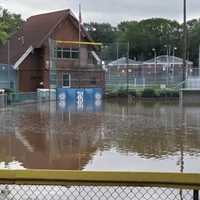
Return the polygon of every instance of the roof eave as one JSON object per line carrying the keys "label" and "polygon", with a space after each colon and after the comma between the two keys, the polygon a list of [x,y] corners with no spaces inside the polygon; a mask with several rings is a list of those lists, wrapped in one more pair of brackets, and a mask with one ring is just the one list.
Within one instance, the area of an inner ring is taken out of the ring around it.
{"label": "roof eave", "polygon": [[34,49],[33,46],[30,46],[26,51],[16,62],[13,66],[14,71],[15,70],[19,70],[18,69],[20,65],[28,56]]}

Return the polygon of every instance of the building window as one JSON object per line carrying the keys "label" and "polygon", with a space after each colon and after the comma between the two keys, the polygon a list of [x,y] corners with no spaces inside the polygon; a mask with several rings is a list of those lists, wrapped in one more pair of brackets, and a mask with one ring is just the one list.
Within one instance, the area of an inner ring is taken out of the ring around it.
{"label": "building window", "polygon": [[71,58],[71,49],[69,48],[63,48],[63,57],[62,58],[66,59]]}
{"label": "building window", "polygon": [[69,73],[63,73],[62,76],[62,86],[65,87],[70,87],[71,85],[71,77]]}
{"label": "building window", "polygon": [[56,58],[61,59],[78,59],[79,57],[79,48],[56,48],[55,50],[55,54]]}
{"label": "building window", "polygon": [[62,49],[61,48],[57,48],[56,53],[56,57],[58,58],[62,58]]}

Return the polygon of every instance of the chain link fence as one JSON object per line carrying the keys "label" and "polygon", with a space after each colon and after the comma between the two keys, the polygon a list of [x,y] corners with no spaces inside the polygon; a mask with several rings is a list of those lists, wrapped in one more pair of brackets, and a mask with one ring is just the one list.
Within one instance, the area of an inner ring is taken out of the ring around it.
{"label": "chain link fence", "polygon": [[0,89],[15,89],[16,87],[16,72],[11,65],[5,64],[0,64]]}
{"label": "chain link fence", "polygon": [[185,190],[168,188],[152,187],[137,187],[129,186],[131,187],[123,186],[77,186],[73,185],[61,186],[36,185],[0,185],[0,199],[3,200],[194,200],[199,199],[198,195],[195,199],[193,190]]}
{"label": "chain link fence", "polygon": [[58,171],[36,170],[0,170],[0,199],[3,200],[199,200],[199,189],[200,187],[199,174],[169,173],[145,173],[137,172],[139,173],[129,172],[98,172],[76,171]]}
{"label": "chain link fence", "polygon": [[182,77],[181,75],[173,76],[169,75],[165,72],[161,73],[151,73],[142,75],[142,73],[135,73],[130,70],[128,73],[128,75],[126,71],[123,70],[117,74],[113,74],[115,73],[113,71],[109,71],[106,75],[106,88],[118,89],[122,88],[126,88],[128,84],[129,89],[134,88],[160,88],[164,87],[171,88],[175,88],[178,83],[182,82]]}
{"label": "chain link fence", "polygon": [[200,68],[193,68],[189,70],[188,71],[188,79],[186,81],[186,88],[195,89],[200,89]]}
{"label": "chain link fence", "polygon": [[175,56],[175,54],[161,55],[157,55],[152,52],[149,52],[150,54],[149,60],[145,60],[141,57],[137,58],[133,56],[135,55],[133,46],[128,43],[115,43],[111,44],[105,44],[102,48],[102,59],[104,63],[104,67],[106,70],[105,83],[106,81],[106,89],[110,89],[117,90],[123,88],[171,88],[176,88],[177,85],[184,81],[183,78],[185,72],[187,77],[198,77],[200,73],[199,69],[193,67],[193,63],[187,60],[187,66],[186,73],[184,70],[183,64],[183,60]]}
{"label": "chain link fence", "polygon": [[0,96],[0,105],[4,106],[9,105],[21,104],[28,103],[34,103],[48,101],[55,101],[56,99],[56,90],[52,89],[51,90],[47,89],[38,89],[38,91],[36,92],[14,92],[6,94],[2,94],[2,96]]}
{"label": "chain link fence", "polygon": [[[106,73],[106,88],[109,89],[117,90],[121,88],[127,88],[127,85],[129,89],[134,88],[155,88],[159,89],[166,88],[175,88],[180,84],[183,82],[183,71],[182,71],[177,68],[174,72],[161,69],[161,68],[156,70],[156,72],[151,68],[146,67],[141,65],[139,66],[133,66],[129,65],[128,68],[125,66],[118,67],[114,66],[112,67],[108,67],[108,69]],[[193,69],[188,69],[187,74],[187,80],[190,85],[192,83],[200,88],[200,70],[195,68]]]}
{"label": "chain link fence", "polygon": [[3,94],[0,94],[0,108],[6,107],[7,105],[7,95]]}

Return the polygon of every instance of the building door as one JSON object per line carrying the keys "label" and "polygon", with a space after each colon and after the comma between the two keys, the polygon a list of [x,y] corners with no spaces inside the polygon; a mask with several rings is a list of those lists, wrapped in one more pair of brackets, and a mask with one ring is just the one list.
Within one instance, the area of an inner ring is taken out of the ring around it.
{"label": "building door", "polygon": [[63,73],[62,76],[62,86],[68,88],[72,87],[71,86],[71,77],[70,73]]}

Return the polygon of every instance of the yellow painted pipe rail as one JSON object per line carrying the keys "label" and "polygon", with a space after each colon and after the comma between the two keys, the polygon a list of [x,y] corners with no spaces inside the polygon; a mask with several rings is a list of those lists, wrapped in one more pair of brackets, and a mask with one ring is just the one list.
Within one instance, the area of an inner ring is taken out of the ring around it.
{"label": "yellow painted pipe rail", "polygon": [[136,172],[98,172],[76,171],[63,171],[41,170],[0,170],[0,184],[4,184],[31,185],[73,185],[108,186],[136,186],[159,187],[174,188],[187,189],[200,190],[200,174],[191,174],[183,173],[185,174],[177,173],[158,173]]}
{"label": "yellow painted pipe rail", "polygon": [[85,45],[90,45],[97,46],[101,46],[104,44],[97,42],[91,42],[77,41],[68,41],[56,40],[56,43],[65,44],[70,44]]}

